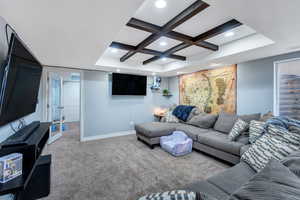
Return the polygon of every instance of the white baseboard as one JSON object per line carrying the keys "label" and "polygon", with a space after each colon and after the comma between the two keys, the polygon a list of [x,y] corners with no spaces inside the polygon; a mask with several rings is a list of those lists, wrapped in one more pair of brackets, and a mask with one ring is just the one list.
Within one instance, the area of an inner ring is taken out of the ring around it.
{"label": "white baseboard", "polygon": [[85,142],[90,141],[103,139],[110,138],[114,137],[123,136],[129,135],[136,134],[135,130],[130,130],[128,131],[117,132],[111,133],[106,134],[93,136],[83,137],[81,140],[81,142]]}

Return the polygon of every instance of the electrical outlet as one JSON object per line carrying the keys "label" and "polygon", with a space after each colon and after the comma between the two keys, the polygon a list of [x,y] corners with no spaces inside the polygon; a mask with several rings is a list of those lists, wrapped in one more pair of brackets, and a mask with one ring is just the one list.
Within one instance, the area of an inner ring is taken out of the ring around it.
{"label": "electrical outlet", "polygon": [[134,121],[130,121],[130,125],[133,126],[134,125]]}

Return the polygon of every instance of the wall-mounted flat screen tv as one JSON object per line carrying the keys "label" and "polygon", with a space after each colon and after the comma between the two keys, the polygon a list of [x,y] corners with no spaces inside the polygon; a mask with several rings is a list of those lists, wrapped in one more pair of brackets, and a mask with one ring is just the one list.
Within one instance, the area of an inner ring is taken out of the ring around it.
{"label": "wall-mounted flat screen tv", "polygon": [[0,72],[0,82],[1,86],[0,91],[0,126],[16,120],[29,114],[35,112],[36,107],[38,99],[38,94],[40,83],[41,76],[42,72],[42,66],[34,56],[30,52],[27,48],[15,34],[12,34],[10,40],[9,48],[7,57],[1,67]]}
{"label": "wall-mounted flat screen tv", "polygon": [[135,75],[123,74],[117,73],[113,73],[112,76],[112,95],[135,95],[146,96],[147,86],[147,77],[145,76]]}

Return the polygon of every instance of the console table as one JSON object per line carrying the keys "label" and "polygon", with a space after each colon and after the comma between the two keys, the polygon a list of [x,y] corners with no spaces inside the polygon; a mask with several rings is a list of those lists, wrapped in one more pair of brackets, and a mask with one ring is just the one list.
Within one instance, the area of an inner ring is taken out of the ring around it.
{"label": "console table", "polygon": [[[49,137],[49,131],[50,123],[41,123],[35,122],[20,130],[23,134],[19,134],[23,141],[13,135],[6,140],[1,144],[0,157],[13,153],[19,153],[23,154],[23,164],[22,175],[6,183],[0,183],[0,195],[8,194],[11,193],[15,194],[15,200],[33,200],[41,198],[48,196],[50,192],[51,172],[51,155],[41,155],[42,151],[46,144]],[[17,131],[16,135],[18,135]]]}

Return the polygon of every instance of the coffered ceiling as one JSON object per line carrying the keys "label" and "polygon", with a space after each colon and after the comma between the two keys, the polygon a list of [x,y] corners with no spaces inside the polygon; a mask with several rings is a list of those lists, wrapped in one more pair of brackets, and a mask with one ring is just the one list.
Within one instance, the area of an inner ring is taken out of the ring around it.
{"label": "coffered ceiling", "polygon": [[[157,0],[122,0],[100,1],[96,0],[82,1],[61,0],[63,1],[37,0],[18,1],[0,0],[0,15],[13,26],[20,36],[44,65],[58,66],[97,70],[114,71],[118,69],[126,73],[150,74],[154,72],[163,76],[171,76],[180,73],[186,73],[210,67],[236,63],[300,50],[300,25],[298,21],[300,14],[298,10],[300,6],[300,1],[296,0],[283,1],[279,0],[253,0],[249,1],[233,0],[222,1],[218,0],[204,0],[210,6],[172,30],[176,32],[194,37],[230,20],[235,19],[244,24],[233,29],[234,35],[228,36],[224,33],[213,37],[205,41],[219,45],[219,51],[212,51],[196,46],[192,46],[175,53],[186,58],[185,61],[163,58],[146,65],[141,64],[153,56],[139,53],[120,63],[120,58],[129,51],[117,50],[108,47],[114,41],[136,46],[151,34],[126,26],[132,17],[161,27],[186,8],[193,4],[197,0],[163,0],[167,3],[163,9],[155,6]],[[145,48],[163,52],[181,43],[180,42],[166,37],[162,37]]]}

